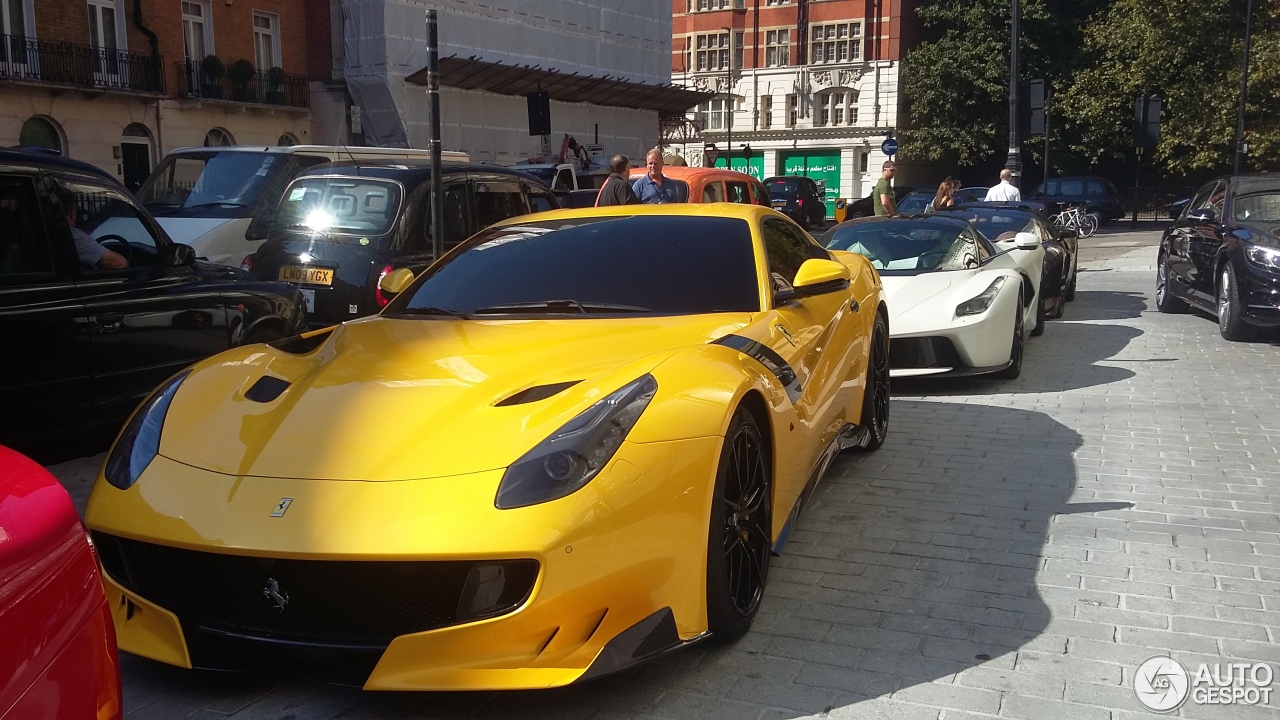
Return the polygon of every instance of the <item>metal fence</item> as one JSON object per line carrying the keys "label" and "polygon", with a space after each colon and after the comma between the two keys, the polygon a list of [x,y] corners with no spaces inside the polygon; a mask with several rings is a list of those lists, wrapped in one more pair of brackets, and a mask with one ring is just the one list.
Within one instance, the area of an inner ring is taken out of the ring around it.
{"label": "metal fence", "polygon": [[1169,208],[1175,201],[1190,197],[1196,188],[1190,186],[1158,186],[1154,187],[1118,188],[1125,211],[1125,220],[1170,220]]}
{"label": "metal fence", "polygon": [[204,74],[201,61],[186,61],[176,63],[179,86],[179,95],[186,97],[284,106],[308,109],[310,93],[306,77],[299,75],[258,71],[248,82],[241,85],[231,82],[225,75],[215,78]]}
{"label": "metal fence", "polygon": [[53,42],[12,35],[0,35],[0,78],[73,86],[103,90],[117,90],[156,93],[164,93],[163,57],[132,53],[63,42]]}

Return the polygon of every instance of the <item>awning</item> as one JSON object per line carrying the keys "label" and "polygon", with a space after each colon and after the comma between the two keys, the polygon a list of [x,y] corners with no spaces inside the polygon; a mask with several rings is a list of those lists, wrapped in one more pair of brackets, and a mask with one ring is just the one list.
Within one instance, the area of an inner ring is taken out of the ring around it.
{"label": "awning", "polygon": [[[571,103],[585,103],[656,111],[665,116],[682,115],[690,109],[714,96],[715,92],[697,91],[670,84],[655,84],[636,82],[612,75],[597,76],[562,72],[555,69],[538,66],[507,64],[482,60],[475,57],[462,58],[455,55],[439,59],[440,86],[486,91],[498,94],[523,96],[540,90],[548,92],[551,99]],[[427,85],[427,72],[425,68],[407,76],[406,81],[419,85]]]}

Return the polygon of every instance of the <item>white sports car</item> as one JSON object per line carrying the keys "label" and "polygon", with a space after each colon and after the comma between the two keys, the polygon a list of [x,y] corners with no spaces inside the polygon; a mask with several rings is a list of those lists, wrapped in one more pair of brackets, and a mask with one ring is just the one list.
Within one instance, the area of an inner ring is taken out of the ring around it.
{"label": "white sports car", "polygon": [[835,225],[820,240],[827,249],[855,252],[868,257],[882,278],[889,309],[891,373],[892,377],[991,374],[1010,379],[1020,375],[1025,336],[1043,333],[1045,310],[1040,288],[1044,255],[1039,236],[1021,232],[1009,240],[992,244],[966,220],[957,217],[931,215],[905,218],[864,218]]}

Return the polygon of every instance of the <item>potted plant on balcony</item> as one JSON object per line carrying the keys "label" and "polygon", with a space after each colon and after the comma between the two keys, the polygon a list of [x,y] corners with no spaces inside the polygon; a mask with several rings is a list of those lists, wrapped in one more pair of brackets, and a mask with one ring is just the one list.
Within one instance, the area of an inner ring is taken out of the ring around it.
{"label": "potted plant on balcony", "polygon": [[269,69],[267,73],[268,86],[265,101],[271,104],[285,104],[285,98],[284,85],[286,81],[286,75],[283,69],[277,65]]}
{"label": "potted plant on balcony", "polygon": [[214,55],[210,55],[203,58],[200,62],[201,85],[199,95],[202,97],[219,99],[223,97],[222,88],[222,78],[226,73],[226,69],[220,58]]}
{"label": "potted plant on balcony", "polygon": [[232,92],[232,100],[244,102],[256,102],[257,98],[256,85],[251,86],[257,75],[254,65],[246,59],[242,58],[232,63],[227,73],[229,79],[233,85]]}

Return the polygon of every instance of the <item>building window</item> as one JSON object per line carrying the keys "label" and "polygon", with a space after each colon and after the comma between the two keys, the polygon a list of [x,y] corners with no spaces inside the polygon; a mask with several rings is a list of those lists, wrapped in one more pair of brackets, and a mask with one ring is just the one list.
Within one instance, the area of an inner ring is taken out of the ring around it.
{"label": "building window", "polygon": [[214,52],[211,23],[211,16],[208,5],[202,0],[186,1],[181,2],[184,38],[184,47],[186,59],[190,62],[198,61]]}
{"label": "building window", "polygon": [[814,126],[851,126],[857,124],[857,93],[853,91],[838,91],[819,94],[816,99],[817,115]]}
{"label": "building window", "polygon": [[264,71],[270,68],[282,66],[282,62],[279,38],[279,15],[264,13],[255,11],[253,15],[253,28],[256,66],[258,70]]}
{"label": "building window", "polygon": [[0,34],[6,35],[16,38],[33,37],[34,33],[32,0],[0,0]]}
{"label": "building window", "polygon": [[781,67],[789,65],[789,30],[771,30],[766,32],[766,67]]}
{"label": "building window", "polygon": [[120,73],[120,60],[118,52],[125,49],[125,35],[122,24],[123,15],[117,7],[117,0],[87,0],[90,44],[94,51],[92,59],[95,79],[105,81],[104,75],[116,76]]}
{"label": "building window", "polygon": [[798,113],[797,101],[798,97],[796,93],[786,94],[786,102],[785,106],[786,118],[786,128],[793,128],[796,126]]}
{"label": "building window", "polygon": [[744,32],[734,32],[733,63],[732,67],[740,69],[744,68]]}
{"label": "building window", "polygon": [[697,0],[697,9],[700,11],[728,9],[731,7],[741,8],[745,8],[745,0],[716,0]]}
{"label": "building window", "polygon": [[727,128],[727,114],[729,110],[731,100],[727,98],[714,98],[698,106],[698,117],[703,130],[721,130]]}
{"label": "building window", "polygon": [[760,120],[762,129],[770,129],[772,126],[772,96],[768,95],[764,95],[760,97]]}
{"label": "building window", "polygon": [[861,22],[815,25],[811,27],[811,44],[810,63],[815,64],[845,63],[861,59]]}
{"label": "building window", "polygon": [[767,0],[766,5],[769,6],[774,6],[787,5],[791,3],[791,0]]}
{"label": "building window", "polygon": [[729,33],[720,33],[719,34],[703,35],[696,36],[697,57],[697,70],[702,72],[717,71],[724,71],[729,69]]}
{"label": "building window", "polygon": [[204,147],[218,147],[231,146],[235,145],[235,141],[227,130],[220,128],[212,128],[206,135],[204,142]]}
{"label": "building window", "polygon": [[24,122],[20,130],[19,145],[23,147],[36,147],[45,148],[65,154],[61,131],[53,121],[47,118],[36,116],[30,118]]}

